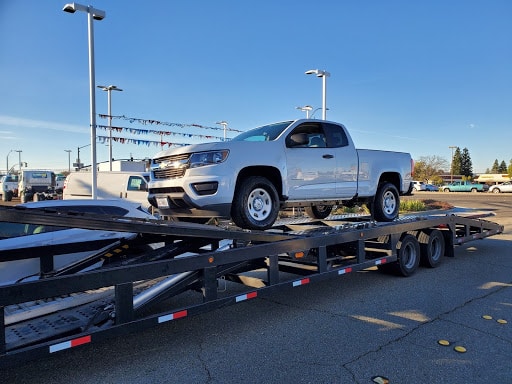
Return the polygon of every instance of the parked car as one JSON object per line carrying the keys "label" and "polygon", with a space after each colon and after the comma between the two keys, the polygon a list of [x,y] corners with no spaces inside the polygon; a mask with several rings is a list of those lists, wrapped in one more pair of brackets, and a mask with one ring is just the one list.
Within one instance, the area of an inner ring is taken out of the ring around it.
{"label": "parked car", "polygon": [[412,181],[412,187],[413,191],[425,191],[426,189],[426,184],[422,181]]}
{"label": "parked car", "polygon": [[[0,222],[0,251],[25,249],[34,247],[91,242],[102,240],[112,240],[112,244],[120,239],[130,239],[136,237],[135,233],[93,230],[46,225],[40,225],[6,222]],[[17,205],[29,209],[48,209],[59,212],[69,211],[99,215],[121,216],[126,217],[154,219],[155,217],[151,215],[139,205],[122,200],[88,200],[48,200]],[[36,258],[15,260],[0,262],[0,285],[10,284],[22,281],[37,279],[40,271],[40,259]],[[60,268],[85,258],[95,253],[105,246],[104,242],[96,248],[85,251],[81,250],[72,253],[53,255],[54,268]]]}
{"label": "parked car", "polygon": [[489,190],[489,192],[496,193],[501,193],[512,192],[512,181],[508,181],[503,183],[491,186]]}
{"label": "parked car", "polygon": [[441,191],[446,192],[484,192],[488,190],[489,186],[485,184],[481,184],[468,181],[456,181],[451,183],[443,185],[440,188]]}
{"label": "parked car", "polygon": [[425,184],[426,190],[427,191],[439,191],[439,187],[435,186],[437,185],[429,184]]}

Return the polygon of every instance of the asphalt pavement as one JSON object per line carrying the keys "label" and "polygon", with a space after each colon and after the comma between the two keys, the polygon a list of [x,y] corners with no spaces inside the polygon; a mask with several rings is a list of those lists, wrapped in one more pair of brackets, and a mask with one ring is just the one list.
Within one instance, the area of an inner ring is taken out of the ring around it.
{"label": "asphalt pavement", "polygon": [[5,383],[239,383],[372,383],[376,382],[403,383],[512,383],[512,195],[420,193],[415,198],[433,198],[450,202],[454,205],[491,211],[497,215],[488,219],[506,226],[503,234],[456,247],[454,258],[445,257],[439,267],[434,269],[422,268],[407,279],[368,270],[297,288],[284,289],[267,298],[261,298],[170,323],[138,333],[63,351],[47,358],[18,365],[0,373]]}

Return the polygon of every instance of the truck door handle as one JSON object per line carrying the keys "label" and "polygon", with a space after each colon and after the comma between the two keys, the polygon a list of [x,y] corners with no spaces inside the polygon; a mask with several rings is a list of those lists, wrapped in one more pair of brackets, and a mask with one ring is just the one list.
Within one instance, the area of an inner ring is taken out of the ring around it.
{"label": "truck door handle", "polygon": [[333,158],[334,156],[330,154],[326,154],[322,156],[323,158],[328,159]]}

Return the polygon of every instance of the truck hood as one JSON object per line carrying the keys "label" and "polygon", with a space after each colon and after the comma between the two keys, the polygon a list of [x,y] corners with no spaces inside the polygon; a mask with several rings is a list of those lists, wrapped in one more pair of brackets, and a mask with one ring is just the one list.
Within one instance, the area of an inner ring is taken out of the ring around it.
{"label": "truck hood", "polygon": [[166,149],[168,150],[161,151],[154,155],[154,158],[157,158],[195,152],[201,152],[214,150],[229,149],[232,145],[227,142],[214,142],[210,143],[204,143],[188,145],[174,148]]}

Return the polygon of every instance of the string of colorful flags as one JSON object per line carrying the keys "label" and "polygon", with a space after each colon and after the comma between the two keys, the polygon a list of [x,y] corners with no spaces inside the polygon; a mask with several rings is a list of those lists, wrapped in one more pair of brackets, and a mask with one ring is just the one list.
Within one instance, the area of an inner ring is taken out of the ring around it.
{"label": "string of colorful flags", "polygon": [[[146,129],[118,126],[95,125],[98,129],[110,130],[118,132],[123,132],[136,135],[142,135],[155,134],[160,136],[160,140],[144,140],[127,137],[112,137],[112,140],[115,142],[149,146],[152,145],[164,147],[179,146],[189,145],[189,143],[172,142],[163,140],[164,136],[182,137],[183,138],[205,140],[222,141],[226,139],[220,136],[201,134],[188,133],[156,129]],[[242,132],[242,131],[230,128],[226,126],[220,127],[214,127],[197,124],[190,124],[166,122],[150,119],[144,119],[132,117],[127,117],[123,115],[113,116],[102,114],[97,115],[104,119],[109,118],[127,121],[130,123],[136,123],[144,125],[157,125],[182,128],[195,128],[219,131]],[[104,136],[97,136],[99,143],[108,143],[110,137]]]}
{"label": "string of colorful flags", "polygon": [[[132,144],[149,146],[153,145],[154,146],[158,146],[165,147],[163,146],[172,147],[176,147],[190,145],[190,143],[179,143],[163,141],[145,140],[131,138],[121,137],[117,137],[113,136],[112,139],[113,142],[117,142],[123,144]],[[102,144],[108,144],[110,139],[111,138],[107,136],[97,135],[97,140]]]}

